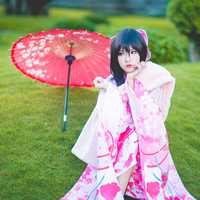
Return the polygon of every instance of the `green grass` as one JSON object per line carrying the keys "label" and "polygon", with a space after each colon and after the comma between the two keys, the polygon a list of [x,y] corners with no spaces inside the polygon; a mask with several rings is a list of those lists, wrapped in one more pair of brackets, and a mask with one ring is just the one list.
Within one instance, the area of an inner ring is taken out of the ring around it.
{"label": "green grass", "polygon": [[107,27],[104,25],[99,26],[98,28],[99,32],[106,34],[108,34],[117,33],[117,32],[125,27],[140,28],[142,28],[146,30],[150,29],[152,30],[156,30],[164,32],[166,32],[170,31],[171,33],[178,34],[177,30],[171,22],[166,18],[160,18],[148,17],[140,16],[126,15],[124,16],[110,16],[109,19],[111,26]]}
{"label": "green grass", "polygon": [[[0,16],[0,28],[4,29],[0,34],[0,72],[1,76],[0,83],[0,186],[0,199],[7,200],[44,200],[57,199],[70,189],[80,176],[85,165],[71,153],[71,149],[90,114],[96,102],[97,91],[93,90],[74,88],[70,88],[69,121],[67,134],[60,131],[63,111],[64,89],[44,85],[25,77],[10,64],[9,51],[12,42],[30,30],[35,31],[42,29],[46,29],[63,16],[68,16],[70,12],[55,9],[50,11],[51,18],[40,17],[36,18],[26,17],[19,18]],[[182,180],[187,189],[198,199],[200,199],[200,170],[199,172],[200,160],[199,156],[200,148],[200,141],[199,137],[200,131],[200,109],[199,105],[200,87],[200,63],[193,64],[185,63],[180,64],[169,64],[165,66],[176,78],[176,88],[172,100],[172,104],[166,124],[169,133],[170,147],[175,164]],[[173,30],[173,25],[165,19],[147,18],[130,16],[118,17],[114,16],[109,18],[113,23],[107,31],[104,26],[98,26],[99,30],[109,35],[124,26],[133,25],[141,28],[141,24],[146,28],[158,29],[162,31]],[[86,13],[83,12],[75,16],[80,17]],[[6,30],[6,21],[9,28]],[[72,13],[69,15],[76,15]]]}
{"label": "green grass", "polygon": [[71,17],[76,18],[80,18],[86,15],[91,14],[91,11],[89,10],[74,9],[70,8],[72,9],[62,8],[51,8],[49,11],[49,15],[52,17],[56,18],[60,18],[67,17],[65,18]]}
{"label": "green grass", "polygon": [[[87,118],[91,109],[95,103],[96,93],[86,90],[82,90],[73,88],[70,92],[69,127],[67,134],[60,131],[61,123],[61,119],[63,111],[64,89],[51,87],[37,83],[23,76],[10,65],[9,61],[8,52],[0,50],[1,54],[5,59],[0,61],[1,71],[1,76],[0,87],[1,91],[0,98],[0,117],[1,115],[0,125],[0,199],[8,200],[37,199],[56,199],[63,194],[64,191],[72,185],[73,181],[83,168],[84,164],[78,161],[70,152],[72,146]],[[90,102],[86,101],[90,95]]]}
{"label": "green grass", "polygon": [[186,187],[198,200],[200,197],[200,170],[199,172],[200,160],[199,154],[200,150],[200,141],[199,137],[200,131],[199,132],[200,125],[199,121],[200,113],[199,101],[200,91],[200,81],[199,77],[200,71],[200,63],[193,64],[184,63],[177,65],[168,65],[167,67],[172,73],[176,79],[176,86],[168,119],[166,124],[168,129],[172,154],[177,168],[180,175]]}
{"label": "green grass", "polygon": [[14,15],[8,16],[4,15],[3,8],[4,7],[0,6],[0,31],[3,30],[7,30],[20,32],[24,33],[35,32],[44,30],[44,31],[49,29],[53,27],[56,23],[63,20],[67,20],[74,19],[78,20],[82,17],[90,13],[89,11],[85,10],[70,9],[54,8],[49,9],[49,16],[20,16]]}
{"label": "green grass", "polygon": [[1,4],[0,7],[0,16],[4,14],[4,8]]}
{"label": "green grass", "polygon": [[[47,30],[52,27],[58,22],[65,19],[67,20],[74,19],[78,20],[86,15],[92,13],[88,10],[73,9],[55,8],[51,8],[49,11],[49,17],[43,16],[34,17],[30,16],[5,16],[3,13],[3,9],[0,5],[0,29],[27,33],[30,32],[35,32],[43,30]],[[141,28],[146,29],[151,29],[166,32],[166,31],[171,33],[178,34],[177,30],[171,22],[166,18],[159,18],[139,16],[127,15],[122,16],[108,16],[108,20],[110,21],[110,26],[105,25],[101,25],[97,26],[97,31],[104,34],[110,36],[125,27]]]}
{"label": "green grass", "polygon": [[[11,66],[9,59],[9,52],[1,48],[0,53],[4,59],[0,61],[0,74],[1,72],[0,87],[1,91],[0,96],[0,158],[0,199],[9,200],[16,200],[57,199],[74,184],[84,168],[85,164],[72,155],[70,151],[95,104],[97,92],[92,90],[73,88],[70,91],[69,118],[69,125],[67,133],[63,133],[60,131],[63,108],[64,89],[60,88],[52,87],[39,83],[25,77]],[[200,81],[199,77],[200,71],[200,63],[194,64],[183,63],[178,65],[168,65],[166,66],[176,78],[177,82],[167,123],[170,139],[170,146],[176,166],[186,187],[197,199],[200,198],[199,186],[200,178],[200,170],[199,172],[200,160],[199,156],[200,148],[199,132],[200,126],[199,122],[200,114],[199,102],[200,88]]]}

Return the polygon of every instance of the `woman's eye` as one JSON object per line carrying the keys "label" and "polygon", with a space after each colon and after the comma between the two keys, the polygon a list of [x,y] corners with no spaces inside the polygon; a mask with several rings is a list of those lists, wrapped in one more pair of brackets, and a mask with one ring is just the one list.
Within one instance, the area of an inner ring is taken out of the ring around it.
{"label": "woman's eye", "polygon": [[118,55],[122,55],[124,53],[120,52],[119,51]]}
{"label": "woman's eye", "polygon": [[131,54],[136,54],[136,53],[135,49],[134,51],[131,51]]}

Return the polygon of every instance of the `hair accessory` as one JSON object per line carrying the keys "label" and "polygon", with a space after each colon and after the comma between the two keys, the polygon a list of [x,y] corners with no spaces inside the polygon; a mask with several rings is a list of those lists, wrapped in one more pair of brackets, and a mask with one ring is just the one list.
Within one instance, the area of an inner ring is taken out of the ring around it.
{"label": "hair accessory", "polygon": [[146,44],[147,48],[147,54],[146,61],[150,60],[151,56],[151,52],[148,47],[148,36],[145,30],[143,29],[136,29],[136,31],[140,33],[140,34],[143,38]]}

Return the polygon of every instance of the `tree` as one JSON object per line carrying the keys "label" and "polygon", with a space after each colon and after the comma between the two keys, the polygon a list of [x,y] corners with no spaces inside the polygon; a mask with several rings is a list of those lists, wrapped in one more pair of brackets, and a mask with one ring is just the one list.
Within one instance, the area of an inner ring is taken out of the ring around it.
{"label": "tree", "polygon": [[116,1],[116,6],[117,10],[122,12],[123,13],[129,12],[128,13],[132,10],[131,9],[129,3],[129,1],[127,0],[116,0],[115,3]]}
{"label": "tree", "polygon": [[172,22],[176,25],[177,28],[180,32],[188,37],[190,44],[189,50],[190,54],[190,60],[193,61],[199,61],[200,59],[200,8],[200,0],[190,0],[192,1],[184,0],[171,0],[168,6],[167,14]]}
{"label": "tree", "polygon": [[4,4],[6,9],[6,14],[11,15],[9,14],[22,15],[48,15],[47,3],[51,1],[49,0],[4,0]]}

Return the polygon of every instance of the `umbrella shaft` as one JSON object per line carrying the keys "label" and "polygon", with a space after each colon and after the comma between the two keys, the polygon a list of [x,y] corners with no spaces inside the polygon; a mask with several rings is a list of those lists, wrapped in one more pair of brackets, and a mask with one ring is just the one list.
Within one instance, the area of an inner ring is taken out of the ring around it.
{"label": "umbrella shaft", "polygon": [[63,131],[67,130],[66,129],[67,123],[67,119],[68,105],[69,89],[70,76],[71,66],[71,65],[75,59],[75,57],[74,56],[70,54],[71,55],[68,55],[64,58],[67,60],[69,68],[68,69],[67,84],[66,88],[66,92],[64,102],[64,112],[63,123],[64,121],[63,126]]}
{"label": "umbrella shaft", "polygon": [[70,54],[66,56],[65,57],[65,58],[67,62],[69,67],[68,69],[67,84],[65,97],[64,102],[64,112],[63,123],[64,121],[63,126],[63,131],[67,130],[66,129],[67,124],[67,120],[68,104],[69,89],[70,75],[71,65],[75,59],[75,58],[72,54],[71,56],[72,50],[72,48],[70,48]]}
{"label": "umbrella shaft", "polygon": [[69,64],[68,72],[67,83],[65,95],[64,104],[64,119],[63,117],[64,122],[67,122],[67,118],[68,104],[69,92],[69,88],[70,76],[71,64]]}
{"label": "umbrella shaft", "polygon": [[[65,101],[64,106],[64,121],[67,121],[67,117],[68,103],[69,92],[69,88],[70,76],[71,64],[69,64],[69,68],[68,73],[67,82],[66,93],[64,103]],[[66,118],[65,116],[66,114]]]}

